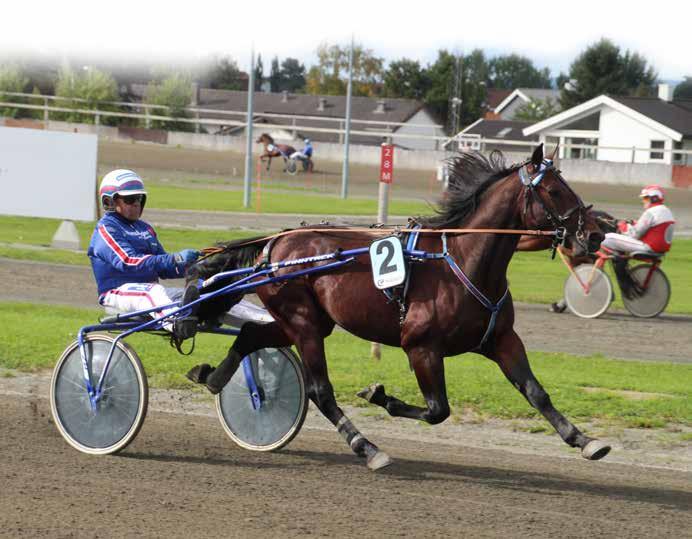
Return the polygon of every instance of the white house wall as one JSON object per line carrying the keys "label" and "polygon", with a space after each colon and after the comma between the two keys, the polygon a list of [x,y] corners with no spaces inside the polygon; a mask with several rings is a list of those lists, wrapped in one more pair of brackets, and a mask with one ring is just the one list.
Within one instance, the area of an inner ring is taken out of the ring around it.
{"label": "white house wall", "polygon": [[439,148],[440,141],[433,140],[405,138],[395,136],[398,134],[414,135],[444,136],[444,132],[439,128],[435,127],[435,123],[432,117],[428,113],[421,109],[405,123],[410,124],[423,124],[425,127],[414,127],[409,125],[405,125],[396,130],[392,137],[392,143],[408,149],[421,150],[435,150]]}
{"label": "white house wall", "polygon": [[[652,140],[664,140],[666,149],[672,149],[672,139],[614,109],[605,107],[601,110],[599,146],[606,146],[634,148],[642,148],[647,150],[637,151],[634,156],[634,163],[671,164],[671,153],[664,153],[664,160],[651,160],[648,155]],[[605,149],[598,149],[598,159],[604,161],[633,162],[633,150]]]}

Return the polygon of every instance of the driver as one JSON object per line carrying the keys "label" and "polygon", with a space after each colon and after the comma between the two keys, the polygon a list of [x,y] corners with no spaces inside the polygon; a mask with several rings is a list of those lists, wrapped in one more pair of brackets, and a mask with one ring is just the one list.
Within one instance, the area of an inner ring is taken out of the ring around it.
{"label": "driver", "polygon": [[[131,170],[120,169],[108,172],[101,182],[99,196],[105,214],[96,224],[87,253],[90,259],[99,294],[98,303],[117,312],[132,312],[173,303],[183,299],[183,305],[199,299],[199,290],[194,286],[188,287],[183,294],[182,289],[165,287],[159,283],[159,279],[183,278],[186,268],[198,259],[200,253],[193,249],[184,249],[179,252],[170,254],[165,251],[151,225],[140,219],[146,202],[147,194],[141,177]],[[174,334],[178,338],[183,339],[193,335],[197,324],[196,313],[192,311],[188,317],[178,319],[172,323],[164,322],[163,327]],[[155,318],[163,316],[178,307],[174,307],[150,314]],[[196,311],[197,304],[191,310]]]}
{"label": "driver", "polygon": [[670,209],[664,205],[665,195],[663,188],[653,183],[643,188],[639,194],[645,210],[639,219],[631,223],[624,221],[618,221],[618,227],[619,233],[607,233],[601,245],[609,250],[624,253],[639,251],[659,254],[667,252],[671,246],[673,236],[675,219]]}
{"label": "driver", "polygon": [[313,152],[313,147],[310,139],[305,137],[304,142],[304,147],[301,151],[297,151],[289,156],[293,159],[299,159],[303,164],[306,171],[310,169],[311,163],[311,159]]}
{"label": "driver", "polygon": [[[617,226],[620,233],[606,233],[605,237],[600,246],[608,251],[628,254],[634,252],[639,252],[659,254],[667,252],[671,246],[673,236],[675,220],[671,210],[664,204],[665,192],[661,186],[654,184],[643,187],[639,195],[645,211],[636,222],[618,221]],[[564,298],[549,307],[550,312],[561,313],[566,309],[566,302]],[[620,269],[620,264],[616,262],[616,274]]]}

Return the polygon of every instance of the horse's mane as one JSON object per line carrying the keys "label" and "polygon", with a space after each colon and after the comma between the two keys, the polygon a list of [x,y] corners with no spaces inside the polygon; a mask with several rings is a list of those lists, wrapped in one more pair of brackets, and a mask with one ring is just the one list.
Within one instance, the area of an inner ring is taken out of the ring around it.
{"label": "horse's mane", "polygon": [[462,152],[445,161],[449,171],[448,187],[435,208],[436,215],[425,217],[420,217],[416,220],[426,227],[435,228],[456,227],[459,223],[474,213],[477,207],[481,195],[492,185],[519,169],[524,163],[507,166],[502,152],[495,150],[487,157],[479,152]]}
{"label": "horse's mane", "polygon": [[266,138],[269,144],[274,144],[274,140],[272,136],[267,133],[262,133],[260,136],[260,138]]}

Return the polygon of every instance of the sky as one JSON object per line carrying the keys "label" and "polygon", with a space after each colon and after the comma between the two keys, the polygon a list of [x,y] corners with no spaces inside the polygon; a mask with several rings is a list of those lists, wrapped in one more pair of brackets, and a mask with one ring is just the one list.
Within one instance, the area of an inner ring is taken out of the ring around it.
{"label": "sky", "polygon": [[272,56],[297,58],[308,66],[316,62],[315,50],[322,43],[347,45],[352,38],[388,62],[404,57],[419,60],[423,65],[435,60],[439,48],[462,54],[481,47],[489,57],[501,54],[516,53],[529,57],[537,68],[549,67],[553,77],[568,72],[570,64],[586,47],[606,36],[623,49],[641,53],[664,80],[679,80],[692,75],[692,47],[689,40],[689,22],[692,18],[692,1],[675,2],[664,9],[654,9],[650,4],[640,7],[635,2],[580,0],[576,2],[436,1],[380,2],[357,0],[335,2],[306,0],[291,2],[233,0],[222,2],[203,0],[183,2],[143,0],[91,1],[80,0],[46,1],[6,2],[2,9],[3,25],[0,35],[0,52],[47,55],[76,54],[124,62],[141,60],[189,62],[216,54],[233,56],[243,70],[249,67],[251,50],[261,53],[266,73]]}

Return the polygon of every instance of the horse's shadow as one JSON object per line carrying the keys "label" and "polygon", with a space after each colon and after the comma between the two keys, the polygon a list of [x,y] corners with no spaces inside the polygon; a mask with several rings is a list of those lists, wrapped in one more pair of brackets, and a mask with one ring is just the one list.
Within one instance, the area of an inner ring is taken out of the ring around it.
{"label": "horse's shadow", "polygon": [[[286,470],[286,466],[309,466],[311,461],[326,465],[322,470],[328,474],[329,466],[346,466],[360,470],[375,481],[393,479],[424,484],[429,482],[464,483],[513,491],[535,495],[537,491],[547,495],[561,495],[568,494],[593,496],[630,502],[651,503],[674,510],[688,510],[692,505],[692,493],[674,489],[664,489],[626,485],[613,485],[590,482],[584,479],[570,478],[567,474],[541,473],[489,466],[481,466],[396,458],[392,465],[377,472],[368,471],[364,461],[349,453],[335,453],[297,449],[285,449],[269,454],[262,454],[262,469]],[[188,463],[257,469],[257,456],[247,460],[237,456],[229,457],[220,455],[198,456],[185,456],[170,454],[136,453],[121,453],[121,457],[162,462]]]}

